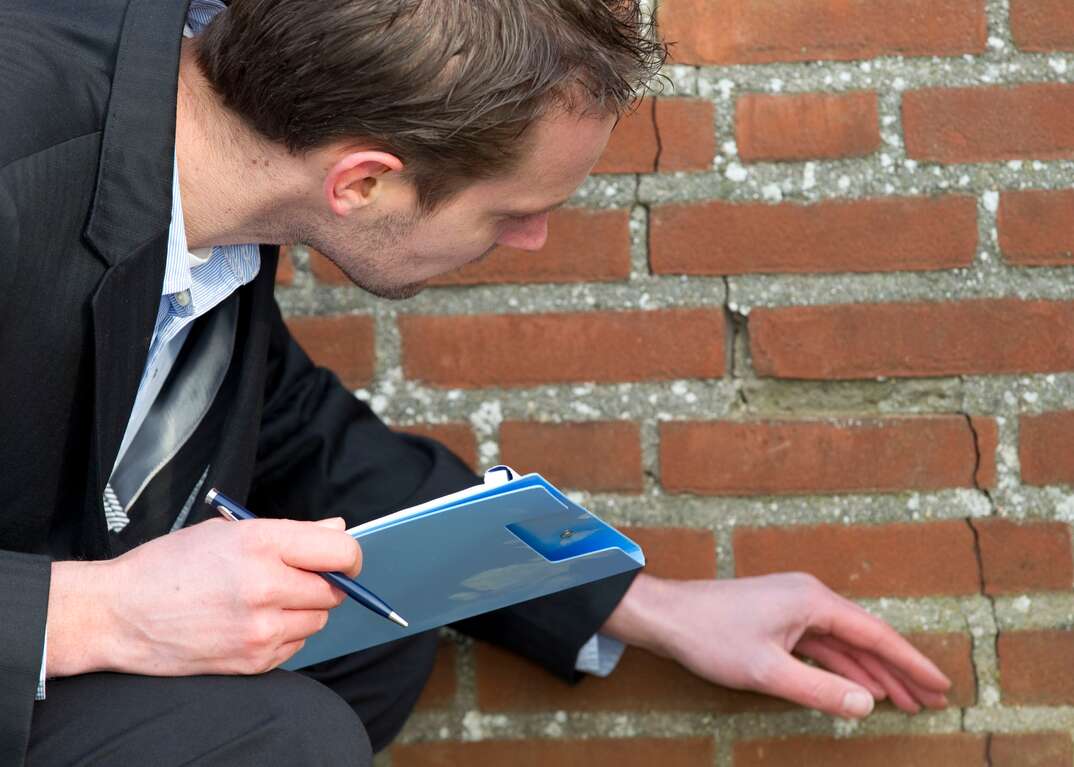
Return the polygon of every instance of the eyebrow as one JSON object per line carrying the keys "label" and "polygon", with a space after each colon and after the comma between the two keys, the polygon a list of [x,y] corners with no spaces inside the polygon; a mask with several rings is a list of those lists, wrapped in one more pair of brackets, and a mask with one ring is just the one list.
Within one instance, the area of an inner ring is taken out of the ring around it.
{"label": "eyebrow", "polygon": [[569,197],[542,209],[535,211],[511,210],[506,210],[500,211],[500,214],[519,218],[540,215],[551,212],[556,209],[562,206],[569,201]]}

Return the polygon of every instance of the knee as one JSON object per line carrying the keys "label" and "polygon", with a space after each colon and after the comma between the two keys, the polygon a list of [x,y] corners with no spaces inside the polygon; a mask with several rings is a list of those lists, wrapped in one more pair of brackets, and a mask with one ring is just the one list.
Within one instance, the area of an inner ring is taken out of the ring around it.
{"label": "knee", "polygon": [[369,767],[372,761],[372,749],[365,727],[351,706],[332,690],[302,675],[283,671],[275,671],[261,677],[271,685],[272,724],[277,745],[281,749],[273,763],[301,765],[305,767],[337,767],[345,765],[349,767]]}

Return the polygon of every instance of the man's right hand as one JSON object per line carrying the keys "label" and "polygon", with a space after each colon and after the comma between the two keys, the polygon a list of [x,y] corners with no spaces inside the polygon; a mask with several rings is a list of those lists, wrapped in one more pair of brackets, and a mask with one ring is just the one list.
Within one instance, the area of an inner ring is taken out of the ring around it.
{"label": "man's right hand", "polygon": [[330,610],[346,597],[315,573],[340,570],[354,578],[362,567],[359,544],[345,532],[342,518],[314,522],[266,519],[231,522],[212,520],[154,539],[109,562],[54,562],[49,602],[46,672],[50,678],[105,670],[156,676],[260,673],[276,667],[298,651],[306,638],[324,626]]}

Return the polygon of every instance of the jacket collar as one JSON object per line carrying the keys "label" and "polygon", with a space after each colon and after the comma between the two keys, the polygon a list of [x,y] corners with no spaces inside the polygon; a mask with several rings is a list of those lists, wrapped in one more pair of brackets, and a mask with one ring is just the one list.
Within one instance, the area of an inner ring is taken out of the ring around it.
{"label": "jacket collar", "polygon": [[167,230],[169,225],[179,56],[188,0],[130,0],[123,23],[102,142],[95,192],[85,231],[86,241],[109,266],[118,264],[147,241]]}

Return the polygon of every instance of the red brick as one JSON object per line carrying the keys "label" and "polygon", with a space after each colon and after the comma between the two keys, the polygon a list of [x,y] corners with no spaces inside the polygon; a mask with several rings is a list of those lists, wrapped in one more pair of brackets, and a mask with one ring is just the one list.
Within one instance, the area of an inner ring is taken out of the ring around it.
{"label": "red brick", "polygon": [[651,97],[640,101],[636,108],[622,117],[612,132],[608,145],[592,171],[596,174],[611,173],[649,173],[655,171],[658,149],[654,110],[654,101]]}
{"label": "red brick", "polygon": [[287,319],[287,325],[295,339],[317,365],[328,368],[337,374],[345,386],[351,389],[357,388],[370,382],[374,374],[375,356],[374,319],[365,315],[331,315],[327,316],[293,317]]}
{"label": "red brick", "polygon": [[739,98],[736,107],[736,135],[739,155],[746,161],[772,161],[851,157],[871,154],[879,148],[880,140],[877,93],[873,92],[855,92],[842,94],[814,93],[779,95],[748,93]]}
{"label": "red brick", "polygon": [[451,705],[454,700],[457,688],[456,669],[456,649],[453,643],[441,641],[438,647],[437,653],[431,675],[416,704],[417,710],[445,708]]}
{"label": "red brick", "polygon": [[630,422],[588,422],[557,424],[509,421],[502,424],[500,430],[501,461],[521,471],[539,473],[556,485],[599,492],[603,491],[640,493],[642,486],[640,432],[637,424]]}
{"label": "red brick", "polygon": [[998,214],[999,245],[1007,262],[1020,266],[1061,266],[1074,264],[1074,229],[1070,226],[1074,217],[1074,190],[1054,191],[1009,191],[1002,194]]}
{"label": "red brick", "polygon": [[1074,632],[1057,630],[1000,632],[997,647],[1003,704],[1009,706],[1032,705],[1074,705]]}
{"label": "red brick", "polygon": [[919,767],[923,765],[934,765],[946,767],[981,767],[986,764],[986,737],[982,734],[954,733],[941,735],[905,735],[856,738],[790,737],[738,742],[734,745],[733,758],[734,767],[818,767],[832,765],[853,765],[857,767]]}
{"label": "red brick", "polygon": [[935,270],[970,266],[978,241],[975,199],[953,196],[937,198],[900,198],[824,202],[812,205],[716,202],[657,206],[652,211],[650,260],[654,274],[725,275],[756,273],[882,272],[910,270]]}
{"label": "red brick", "polygon": [[710,530],[686,528],[655,528],[618,526],[621,531],[641,546],[646,558],[645,572],[658,577],[676,579],[710,579],[716,577],[716,546],[714,533]]}
{"label": "red brick", "polygon": [[824,525],[787,528],[737,528],[734,535],[736,575],[742,577],[792,570],[812,573],[834,590],[852,597],[955,595],[978,593],[980,584],[972,531],[964,521],[954,520],[919,524],[898,524],[857,526]]}
{"label": "red brick", "polygon": [[1012,33],[1017,47],[1029,51],[1074,50],[1074,5],[1067,0],[1010,0],[1010,20]]}
{"label": "red brick", "polygon": [[606,678],[587,677],[577,686],[569,685],[526,660],[491,645],[479,643],[476,648],[478,706],[483,710],[520,712],[557,710],[576,711],[700,711],[724,714],[787,711],[797,708],[793,704],[763,695],[733,690],[708,683],[685,669],[676,662],[656,656],[636,648],[627,648],[614,672]]}
{"label": "red brick", "polygon": [[902,116],[908,155],[914,159],[946,163],[990,162],[1017,159],[1057,159],[1074,157],[1074,121],[1069,120],[1074,108],[1074,85],[1041,83],[1011,87],[982,87],[920,90],[904,94]]}
{"label": "red brick", "polygon": [[615,765],[619,767],[650,767],[655,764],[665,767],[710,767],[714,758],[714,742],[712,738],[627,738],[605,739],[593,738],[582,740],[490,740],[466,743],[450,742],[433,742],[394,746],[391,750],[393,767],[457,767],[461,765],[479,765],[483,767],[592,767],[596,765]]}
{"label": "red brick", "polygon": [[352,285],[350,278],[333,262],[319,252],[311,248],[307,248],[309,256],[309,266],[315,278],[320,282],[332,285]]}
{"label": "red brick", "polygon": [[[660,426],[661,483],[667,491],[714,495],[776,495],[845,492],[889,492],[975,486],[977,454],[971,429],[964,417],[955,415],[848,419],[844,420],[668,422]],[[994,450],[981,456],[983,465],[994,465]]]}
{"label": "red brick", "polygon": [[468,265],[459,270],[435,278],[428,283],[433,286],[516,283],[603,282],[628,279],[631,270],[630,251],[629,212],[625,210],[593,210],[571,208],[554,212],[550,218],[547,244],[537,253],[502,247],[498,248],[486,259]]}
{"label": "red brick", "polygon": [[1046,732],[1045,733],[993,734],[989,746],[988,767],[1070,767],[1074,758],[1070,732]]}
{"label": "red brick", "polygon": [[1074,485],[1074,445],[1071,438],[1074,433],[1074,411],[1057,411],[1034,415],[1022,415],[1019,419],[1019,432],[1020,436],[1019,455],[1022,482],[1032,485]]}
{"label": "red brick", "polygon": [[1074,303],[1007,299],[984,299],[967,301],[818,306],[752,310],[748,320],[753,367],[759,376],[783,378],[845,380],[881,377],[914,377],[1066,371],[1074,369]]}
{"label": "red brick", "polygon": [[935,663],[952,682],[952,688],[946,693],[951,705],[958,707],[966,707],[974,705],[977,699],[976,678],[972,657],[972,641],[968,635],[955,633],[919,633],[906,635],[911,644]]}
{"label": "red brick", "polygon": [[463,423],[445,423],[443,424],[417,424],[398,427],[398,431],[431,438],[442,443],[453,453],[464,461],[471,470],[476,470],[478,463],[477,456],[476,437],[471,427]]}
{"label": "red brick", "polygon": [[671,42],[674,61],[685,64],[744,64],[786,61],[866,59],[884,55],[927,56],[983,52],[986,44],[987,27],[983,0],[763,0],[662,0],[658,11],[663,37]]}
{"label": "red brick", "polygon": [[279,257],[275,277],[275,283],[278,285],[289,285],[293,284],[295,271],[293,258],[291,254],[291,250],[289,246],[282,246],[279,250]]}
{"label": "red brick", "polygon": [[659,150],[655,169],[662,172],[705,170],[711,169],[716,150],[715,109],[713,102],[703,99],[670,98],[655,100],[655,118],[659,141]]}
{"label": "red brick", "polygon": [[1064,523],[1051,522],[1018,524],[1001,518],[975,520],[973,524],[978,534],[985,584],[985,593],[994,595],[1053,590],[1070,590],[1074,581],[1074,565],[1072,559],[1070,528]]}
{"label": "red brick", "polygon": [[403,339],[403,364],[406,377],[438,386],[471,388],[491,386],[532,386],[541,384],[584,381],[609,382],[723,377],[725,364],[723,311],[697,310],[563,314],[448,316],[403,316],[398,320]]}

